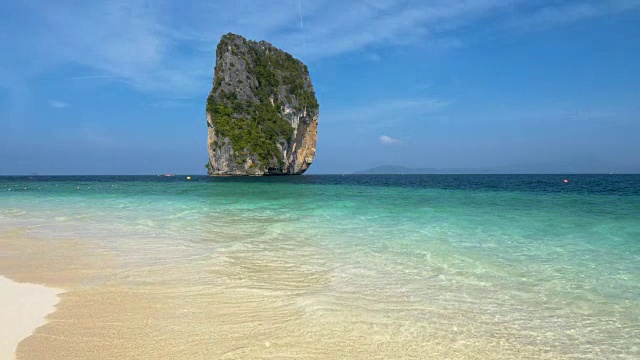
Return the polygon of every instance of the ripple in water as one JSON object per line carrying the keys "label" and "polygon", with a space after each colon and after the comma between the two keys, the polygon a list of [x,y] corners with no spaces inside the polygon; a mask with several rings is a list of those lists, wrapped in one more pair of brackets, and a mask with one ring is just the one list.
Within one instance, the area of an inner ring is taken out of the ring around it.
{"label": "ripple in water", "polygon": [[[58,178],[37,180],[42,190],[0,194],[0,224],[7,229],[23,228],[22,242],[41,241],[32,256],[47,248],[51,258],[59,260],[48,270],[62,278],[73,272],[71,298],[56,314],[63,321],[42,331],[75,339],[69,347],[79,355],[86,348],[110,347],[115,357],[145,354],[179,358],[209,354],[217,357],[394,358],[401,357],[494,358],[636,358],[640,356],[640,221],[640,177],[581,176],[568,187],[552,176],[306,177],[269,179],[215,180],[197,177],[192,182],[146,178]],[[90,264],[77,265],[62,245],[66,240],[84,245],[72,255],[97,259]],[[0,186],[32,187],[34,179],[1,179]],[[59,346],[54,338],[30,346],[47,352]],[[39,265],[23,254],[22,259],[33,273]],[[80,315],[94,321],[77,326]]]}

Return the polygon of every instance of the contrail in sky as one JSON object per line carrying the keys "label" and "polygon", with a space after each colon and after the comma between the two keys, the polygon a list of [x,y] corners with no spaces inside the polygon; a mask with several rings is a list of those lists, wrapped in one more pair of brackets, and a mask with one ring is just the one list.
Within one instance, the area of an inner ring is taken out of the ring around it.
{"label": "contrail in sky", "polygon": [[304,30],[303,17],[302,10],[302,6],[301,4],[302,0],[298,0],[299,9],[300,21],[300,27],[302,31],[303,39],[303,50],[306,58],[306,38]]}

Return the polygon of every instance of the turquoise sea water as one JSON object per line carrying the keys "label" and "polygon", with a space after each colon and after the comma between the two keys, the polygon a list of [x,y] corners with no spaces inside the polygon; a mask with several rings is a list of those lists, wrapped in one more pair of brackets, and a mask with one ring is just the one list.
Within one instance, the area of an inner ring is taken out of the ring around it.
{"label": "turquoise sea water", "polygon": [[[324,318],[356,313],[365,315],[354,319],[354,328],[384,337],[387,328],[408,336],[448,336],[457,332],[459,341],[472,343],[476,339],[504,338],[513,346],[532,347],[549,356],[608,358],[640,358],[640,175],[572,175],[566,185],[558,175],[427,175],[383,176],[354,175],[254,178],[162,177],[0,177],[0,228],[22,228],[53,241],[66,237],[95,240],[136,266],[155,266],[166,261],[187,272],[190,264],[210,264],[220,286],[233,281],[248,288],[290,294],[293,305],[311,317]],[[193,275],[190,282],[210,284],[212,279]]]}

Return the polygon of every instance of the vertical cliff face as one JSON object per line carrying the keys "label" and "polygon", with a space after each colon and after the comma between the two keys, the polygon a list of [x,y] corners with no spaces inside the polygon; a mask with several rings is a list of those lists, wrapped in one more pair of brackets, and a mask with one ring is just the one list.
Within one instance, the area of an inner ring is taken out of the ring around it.
{"label": "vertical cliff face", "polygon": [[302,174],[309,168],[315,155],[319,109],[307,67],[289,54],[264,41],[258,42],[248,40],[239,35],[228,34],[223,36],[217,47],[213,89],[208,97],[206,110],[208,130],[208,144],[209,160],[207,167],[209,175],[269,175]]}

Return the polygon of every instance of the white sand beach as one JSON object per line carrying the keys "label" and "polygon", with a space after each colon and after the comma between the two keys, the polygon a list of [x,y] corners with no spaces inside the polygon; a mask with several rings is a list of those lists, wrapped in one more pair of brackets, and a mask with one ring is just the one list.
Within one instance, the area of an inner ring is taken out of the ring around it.
{"label": "white sand beach", "polygon": [[17,346],[21,340],[31,335],[39,327],[46,323],[46,316],[54,311],[55,307],[59,300],[58,295],[61,291],[60,290],[40,285],[25,283],[18,283],[10,280],[0,275],[0,359],[14,359]]}

